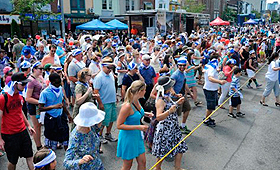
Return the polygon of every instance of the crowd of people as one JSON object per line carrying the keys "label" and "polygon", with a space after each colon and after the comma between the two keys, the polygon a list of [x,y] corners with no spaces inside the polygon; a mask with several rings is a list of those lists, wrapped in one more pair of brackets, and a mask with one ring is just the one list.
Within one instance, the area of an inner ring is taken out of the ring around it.
{"label": "crowd of people", "polygon": [[[65,158],[63,163],[64,169],[90,169],[103,170],[104,166],[100,157],[103,152],[102,146],[109,142],[117,142],[117,156],[123,159],[122,170],[127,170],[132,168],[133,159],[137,160],[139,170],[146,170],[145,142],[158,161],[163,157],[181,140],[183,135],[191,132],[187,125],[188,115],[192,114],[190,101],[197,107],[206,106],[205,118],[209,117],[203,124],[212,127],[216,125],[215,120],[209,116],[219,105],[222,109],[227,107],[224,102],[228,96],[232,96],[229,102],[229,111],[228,116],[232,118],[244,117],[245,113],[241,112],[242,92],[240,81],[240,76],[247,76],[249,80],[247,85],[248,89],[261,88],[262,84],[257,83],[256,73],[261,66],[268,63],[268,70],[266,74],[266,84],[260,104],[267,106],[265,99],[274,89],[275,105],[280,107],[279,92],[279,72],[280,26],[275,25],[255,26],[238,27],[234,26],[220,27],[211,27],[207,30],[202,28],[189,33],[169,33],[165,36],[146,37],[144,32],[136,36],[129,37],[119,32],[83,32],[74,38],[72,33],[67,34],[65,39],[50,35],[48,39],[36,35],[34,39],[28,38],[24,44],[18,37],[7,38],[3,47],[0,51],[0,73],[2,94],[0,98],[0,157],[6,153],[9,162],[8,169],[15,169],[20,156],[26,158],[29,169],[48,170],[56,168],[56,159],[55,150],[65,148]],[[181,165],[182,156],[188,149],[186,142],[182,142],[178,147],[169,154],[167,158],[175,161],[174,170],[182,170]],[[198,100],[198,89],[201,85],[205,98],[205,102]],[[37,150],[33,158],[32,143],[30,135],[33,137]],[[119,131],[118,137],[112,135],[113,123]],[[41,141],[42,131],[44,125],[44,142]],[[161,170],[160,162],[155,170]],[[177,121],[182,114],[182,122]],[[121,104],[120,110],[117,109],[117,104]],[[255,87],[251,86],[254,81]],[[236,107],[236,113],[233,112]]]}

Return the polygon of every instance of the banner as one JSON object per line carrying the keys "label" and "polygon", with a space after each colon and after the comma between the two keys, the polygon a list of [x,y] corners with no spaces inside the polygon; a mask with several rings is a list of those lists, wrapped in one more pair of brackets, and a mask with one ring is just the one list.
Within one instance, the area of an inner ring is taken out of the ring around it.
{"label": "banner", "polygon": [[3,24],[10,25],[11,24],[13,19],[18,23],[16,24],[21,24],[20,20],[19,15],[14,15],[0,14],[0,25],[5,25]]}
{"label": "banner", "polygon": [[166,12],[164,11],[158,11],[157,14],[157,28],[161,36],[162,34],[162,36],[166,35]]}

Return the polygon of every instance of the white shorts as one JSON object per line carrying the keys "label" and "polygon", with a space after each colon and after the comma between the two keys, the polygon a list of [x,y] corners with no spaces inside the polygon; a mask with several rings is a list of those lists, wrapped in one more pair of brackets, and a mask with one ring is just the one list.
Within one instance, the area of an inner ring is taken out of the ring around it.
{"label": "white shorts", "polygon": [[255,76],[255,72],[254,71],[250,69],[246,69],[246,71],[248,75],[249,78],[251,78]]}

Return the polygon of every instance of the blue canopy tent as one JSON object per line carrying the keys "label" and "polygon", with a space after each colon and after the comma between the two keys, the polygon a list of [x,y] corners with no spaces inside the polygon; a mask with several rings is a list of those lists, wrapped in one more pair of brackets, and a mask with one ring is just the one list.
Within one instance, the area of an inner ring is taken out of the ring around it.
{"label": "blue canopy tent", "polygon": [[93,20],[89,22],[82,24],[76,27],[76,29],[85,30],[113,30],[117,28],[108,25],[97,19],[96,19],[94,20]]}
{"label": "blue canopy tent", "polygon": [[253,20],[254,19],[249,19],[249,20],[243,23],[244,24],[250,24],[255,25],[253,24],[257,24],[259,23]]}
{"label": "blue canopy tent", "polygon": [[112,20],[106,23],[108,25],[116,28],[116,30],[127,30],[128,29],[128,25],[123,23],[123,22],[120,21],[116,19],[115,19],[113,20]]}

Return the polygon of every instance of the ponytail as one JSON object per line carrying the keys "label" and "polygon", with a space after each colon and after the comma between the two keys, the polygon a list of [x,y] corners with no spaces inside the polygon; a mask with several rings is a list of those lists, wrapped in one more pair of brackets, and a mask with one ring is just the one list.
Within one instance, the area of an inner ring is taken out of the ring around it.
{"label": "ponytail", "polygon": [[144,84],[146,83],[140,80],[136,80],[136,82],[135,80],[127,90],[125,95],[125,99],[124,102],[131,103],[132,103],[133,97],[134,95],[140,91],[145,89],[146,85]]}

